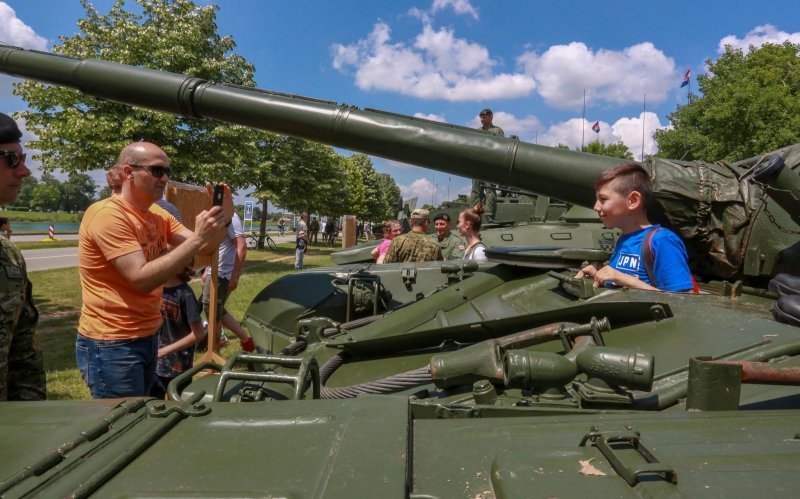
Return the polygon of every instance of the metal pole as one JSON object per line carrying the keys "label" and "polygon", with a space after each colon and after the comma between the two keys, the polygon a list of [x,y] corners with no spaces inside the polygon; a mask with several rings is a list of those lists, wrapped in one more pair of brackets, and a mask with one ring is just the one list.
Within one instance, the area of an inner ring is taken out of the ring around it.
{"label": "metal pole", "polygon": [[586,91],[584,87],[583,94],[583,103],[582,124],[582,135],[581,150],[582,152],[584,148],[585,126],[586,122],[585,118],[586,102]]}
{"label": "metal pole", "polygon": [[642,125],[642,140],[641,155],[640,160],[644,162],[644,152],[645,134],[645,130],[646,108],[646,92],[643,95],[643,102]]}

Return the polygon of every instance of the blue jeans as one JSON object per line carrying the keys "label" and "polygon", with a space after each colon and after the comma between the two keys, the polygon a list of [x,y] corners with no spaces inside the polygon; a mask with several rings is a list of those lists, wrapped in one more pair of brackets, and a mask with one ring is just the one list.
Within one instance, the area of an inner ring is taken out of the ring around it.
{"label": "blue jeans", "polygon": [[94,399],[116,398],[138,396],[149,396],[155,377],[158,343],[156,334],[143,338],[105,341],[91,339],[78,333],[76,341],[76,363],[82,378],[89,388]]}

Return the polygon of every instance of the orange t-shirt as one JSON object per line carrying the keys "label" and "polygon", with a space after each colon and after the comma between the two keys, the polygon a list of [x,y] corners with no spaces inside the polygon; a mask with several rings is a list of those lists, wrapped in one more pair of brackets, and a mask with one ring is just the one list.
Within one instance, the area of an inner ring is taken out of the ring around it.
{"label": "orange t-shirt", "polygon": [[98,340],[118,340],[147,337],[157,332],[162,324],[161,307],[162,285],[148,293],[139,292],[116,270],[111,262],[116,258],[137,251],[143,251],[146,261],[152,261],[167,248],[167,243],[171,236],[187,229],[172,216],[155,204],[147,211],[140,211],[118,195],[93,203],[84,214],[79,231],[79,268],[83,302],[78,328],[82,335]]}

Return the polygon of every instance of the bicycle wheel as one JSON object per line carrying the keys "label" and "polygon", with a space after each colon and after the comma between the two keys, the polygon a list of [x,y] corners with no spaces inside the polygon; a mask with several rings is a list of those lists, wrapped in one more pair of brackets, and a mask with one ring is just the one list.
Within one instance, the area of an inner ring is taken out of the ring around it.
{"label": "bicycle wheel", "polygon": [[251,249],[257,247],[257,237],[252,236],[248,236],[247,238],[246,236],[246,242],[247,248]]}
{"label": "bicycle wheel", "polygon": [[277,251],[277,246],[275,242],[271,237],[267,236],[265,238],[265,245],[267,245],[271,250],[276,251]]}

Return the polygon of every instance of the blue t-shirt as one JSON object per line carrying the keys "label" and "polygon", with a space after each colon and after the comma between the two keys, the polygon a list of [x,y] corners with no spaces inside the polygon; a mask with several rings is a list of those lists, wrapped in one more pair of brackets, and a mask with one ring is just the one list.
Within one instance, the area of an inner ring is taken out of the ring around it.
{"label": "blue t-shirt", "polygon": [[[657,225],[654,225],[629,234],[622,235],[619,239],[609,264],[618,271],[635,276],[641,281],[665,291],[683,291],[693,289],[693,284],[686,249],[681,239],[674,233]],[[653,273],[656,283],[651,282],[642,259],[642,244],[646,235],[651,231],[659,228],[650,239],[654,258]]]}

